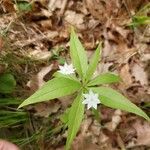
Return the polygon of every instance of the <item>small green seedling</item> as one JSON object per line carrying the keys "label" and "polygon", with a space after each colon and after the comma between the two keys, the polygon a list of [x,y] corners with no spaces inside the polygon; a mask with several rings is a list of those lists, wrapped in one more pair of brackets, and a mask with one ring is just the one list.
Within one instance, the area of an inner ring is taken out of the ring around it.
{"label": "small green seedling", "polygon": [[133,16],[132,17],[132,22],[129,24],[128,25],[133,28],[135,28],[142,25],[149,25],[150,23],[150,16],[149,18],[148,14],[150,10],[150,2],[143,7]]}
{"label": "small green seedling", "polygon": [[32,9],[32,4],[31,3],[33,2],[30,2],[30,3],[24,0],[18,1],[15,0],[16,6],[17,6],[17,10],[20,12],[30,12]]}
{"label": "small green seedling", "polygon": [[120,81],[120,77],[112,73],[107,73],[101,74],[95,77],[93,75],[99,62],[99,58],[101,54],[101,45],[98,46],[96,50],[89,63],[87,59],[86,53],[76,34],[75,33],[73,28],[71,29],[70,46],[70,53],[72,64],[68,65],[66,62],[63,66],[59,66],[60,70],[54,73],[54,78],[49,81],[40,89],[30,97],[25,100],[19,107],[20,108],[27,105],[50,100],[61,97],[73,94],[76,94],[76,97],[72,104],[70,108],[65,112],[64,117],[61,118],[66,124],[68,128],[68,133],[65,150],[69,150],[70,149],[72,142],[76,135],[79,129],[81,123],[84,117],[85,104],[87,104],[87,109],[91,108],[95,110],[97,109],[98,104],[102,104],[109,107],[126,111],[136,114],[150,121],[150,119],[145,112],[144,112],[134,104],[132,103],[120,93],[109,87],[105,84],[116,83]]}
{"label": "small green seedling", "polygon": [[[9,97],[9,93],[10,95],[13,91],[14,92],[16,85],[16,81],[13,75],[9,73],[2,73],[4,74],[0,74],[0,129],[2,128],[15,126],[16,125],[20,125],[18,124],[26,122],[28,118],[27,113],[23,111],[19,111],[15,110],[15,107],[13,108],[12,106],[18,106],[20,102],[20,99],[12,98],[14,97]],[[5,97],[6,95],[6,99]]]}
{"label": "small green seedling", "polygon": [[134,27],[136,27],[142,25],[146,25],[150,24],[150,17],[148,16],[133,16],[132,19],[132,21],[129,25],[129,26]]}
{"label": "small green seedling", "polygon": [[6,74],[1,74],[0,77],[0,93],[6,94],[9,93],[13,92],[14,88],[15,90],[16,82],[13,75],[8,73],[4,73]]}

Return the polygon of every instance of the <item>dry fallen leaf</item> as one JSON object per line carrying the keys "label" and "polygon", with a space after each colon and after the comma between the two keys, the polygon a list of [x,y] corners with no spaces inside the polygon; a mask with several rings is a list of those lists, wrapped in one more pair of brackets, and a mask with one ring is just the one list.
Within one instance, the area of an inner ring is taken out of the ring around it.
{"label": "dry fallen leaf", "polygon": [[136,130],[137,133],[137,137],[136,142],[134,146],[138,146],[143,145],[150,146],[150,123],[149,123],[145,121],[143,121],[137,120],[133,125],[133,126]]}
{"label": "dry fallen leaf", "polygon": [[114,55],[114,53],[113,49],[114,49],[112,44],[107,40],[104,41],[104,46],[102,56],[105,57],[109,57],[113,55]]}
{"label": "dry fallen leaf", "polygon": [[105,124],[107,125],[105,125],[108,130],[113,131],[115,130],[120,123],[121,121],[121,117],[122,113],[121,110],[116,110],[114,113],[113,117],[112,115],[112,121],[107,123]]}
{"label": "dry fallen leaf", "polygon": [[144,70],[144,66],[143,66],[139,64],[134,64],[132,70],[132,74],[135,78],[135,80],[140,82],[142,86],[143,85],[148,85],[148,78],[146,72]]}
{"label": "dry fallen leaf", "polygon": [[146,61],[150,60],[150,53],[148,54],[143,54],[141,58],[142,61]]}
{"label": "dry fallen leaf", "polygon": [[45,81],[44,80],[44,76],[49,73],[52,69],[53,65],[52,65],[45,67],[41,69],[41,70],[37,75],[33,76],[31,80],[27,83],[27,85],[32,91],[33,92],[40,88],[40,87],[44,85]]}
{"label": "dry fallen leaf", "polygon": [[96,72],[95,71],[94,76],[96,76],[100,74],[101,73],[105,73],[109,72],[109,68],[114,64],[111,62],[106,62],[108,63],[101,62],[100,64],[99,62]]}
{"label": "dry fallen leaf", "polygon": [[130,87],[132,83],[132,78],[131,74],[129,70],[129,66],[130,65],[126,64],[122,66],[120,70],[119,74],[123,82],[124,83],[120,83],[120,87],[121,85],[124,89]]}
{"label": "dry fallen leaf", "polygon": [[100,123],[95,120],[91,126],[91,130],[94,135],[99,136],[101,131],[101,127]]}
{"label": "dry fallen leaf", "polygon": [[73,142],[72,147],[73,150],[86,150],[84,149],[89,150],[99,150],[99,146],[96,144],[92,142],[92,139],[90,135],[86,136],[84,136],[80,134],[77,138],[76,136],[76,138]]}
{"label": "dry fallen leaf", "polygon": [[30,52],[29,52],[28,56],[35,60],[47,60],[52,56],[51,52],[47,51],[42,51],[38,49],[39,50],[34,50]]}
{"label": "dry fallen leaf", "polygon": [[80,128],[81,132],[81,134],[85,135],[88,131],[89,129],[89,127],[92,123],[92,119],[90,118],[86,118],[88,119],[84,119],[82,123]]}
{"label": "dry fallen leaf", "polygon": [[51,29],[52,25],[52,21],[49,19],[45,20],[42,20],[39,22],[41,26],[44,31],[48,29]]}
{"label": "dry fallen leaf", "polygon": [[14,5],[13,1],[7,0],[2,1],[0,2],[4,8],[5,12],[10,12],[11,13],[15,11]]}
{"label": "dry fallen leaf", "polygon": [[[53,14],[49,11],[45,9],[41,9],[41,14],[44,14],[42,15],[48,18],[50,18],[52,15]],[[43,21],[44,21],[44,20],[43,19]]]}
{"label": "dry fallen leaf", "polygon": [[[109,136],[105,135],[101,130],[98,143],[99,145],[99,150],[118,150],[118,148],[115,148],[112,144],[112,142]],[[92,148],[91,150],[93,150]]]}
{"label": "dry fallen leaf", "polygon": [[82,122],[79,134],[75,139],[73,142],[72,147],[73,150],[83,150],[87,149],[88,150],[92,150],[93,147],[95,149],[93,150],[98,150],[98,146],[94,143],[94,140],[96,140],[92,133],[90,129],[90,127],[92,123],[92,119],[91,118],[87,118],[89,119],[86,119]]}
{"label": "dry fallen leaf", "polygon": [[66,96],[58,98],[61,103],[61,104],[63,108],[67,108],[70,104],[71,105],[74,99],[74,96],[70,95],[68,96]]}
{"label": "dry fallen leaf", "polygon": [[100,0],[101,1],[93,0],[94,1],[88,0],[84,0],[84,2],[89,11],[92,15],[93,16],[101,21],[104,21],[105,20],[107,16],[107,12],[105,11],[106,9],[106,3],[105,2]]}
{"label": "dry fallen leaf", "polygon": [[62,4],[61,6],[62,2],[62,0],[50,0],[48,4],[48,7],[49,11],[56,11],[54,10],[58,8],[61,9]]}
{"label": "dry fallen leaf", "polygon": [[34,106],[34,108],[36,112],[34,115],[36,116],[45,117],[49,117],[49,115],[53,114],[51,113],[56,113],[59,109],[61,105],[59,103],[52,101],[50,102],[44,103],[40,103]]}
{"label": "dry fallen leaf", "polygon": [[84,19],[84,15],[80,13],[76,13],[75,11],[67,10],[65,13],[65,19],[64,17],[65,21],[66,21],[72,25],[76,26],[78,29],[85,29]]}

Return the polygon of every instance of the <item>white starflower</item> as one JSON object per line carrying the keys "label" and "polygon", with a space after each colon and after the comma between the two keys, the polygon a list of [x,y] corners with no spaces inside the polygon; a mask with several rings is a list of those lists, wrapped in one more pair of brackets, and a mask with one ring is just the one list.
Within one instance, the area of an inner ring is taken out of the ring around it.
{"label": "white starflower", "polygon": [[59,66],[60,71],[59,69],[58,73],[59,72],[66,75],[71,74],[73,74],[75,70],[76,69],[74,69],[72,64],[69,65],[65,62],[64,66]]}
{"label": "white starflower", "polygon": [[92,92],[94,91],[90,90],[88,94],[83,94],[83,95],[85,98],[83,102],[81,103],[83,104],[87,104],[87,109],[91,108],[92,107],[96,109],[97,109],[97,105],[100,104],[100,100],[98,98],[98,94]]}

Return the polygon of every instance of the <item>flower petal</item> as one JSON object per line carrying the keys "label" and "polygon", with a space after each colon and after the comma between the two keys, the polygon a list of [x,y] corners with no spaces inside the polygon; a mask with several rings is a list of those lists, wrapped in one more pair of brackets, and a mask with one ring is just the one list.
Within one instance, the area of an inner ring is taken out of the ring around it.
{"label": "flower petal", "polygon": [[91,108],[92,107],[96,109],[97,109],[97,105],[100,104],[100,100],[98,98],[98,94],[97,93],[93,93],[92,89],[91,91],[90,89],[89,93],[83,94],[84,98],[85,98],[83,102],[81,103],[83,104],[87,104],[87,109]]}

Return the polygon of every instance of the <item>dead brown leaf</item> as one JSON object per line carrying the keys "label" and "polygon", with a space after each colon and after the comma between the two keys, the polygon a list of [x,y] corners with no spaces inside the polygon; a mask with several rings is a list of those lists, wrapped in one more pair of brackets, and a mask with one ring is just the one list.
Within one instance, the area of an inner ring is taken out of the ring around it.
{"label": "dead brown leaf", "polygon": [[64,15],[65,15],[65,19],[64,17],[65,21],[66,21],[72,25],[76,26],[78,29],[85,29],[86,28],[84,22],[84,15],[80,13],[76,13],[75,11],[67,10]]}
{"label": "dead brown leaf", "polygon": [[44,80],[44,76],[49,73],[52,69],[53,65],[51,65],[46,67],[45,67],[41,69],[41,70],[37,75],[33,76],[31,80],[27,83],[27,86],[31,89],[31,93],[33,93],[34,92],[42,86],[44,85],[45,81]]}
{"label": "dead brown leaf", "polygon": [[61,103],[61,105],[64,107],[62,108],[66,108],[70,105],[71,105],[74,99],[74,96],[70,95],[71,96],[66,96],[58,98]]}
{"label": "dead brown leaf", "polygon": [[136,146],[142,146],[140,145],[150,146],[150,123],[149,123],[145,121],[143,121],[137,120],[133,125],[133,126],[136,130],[137,134],[137,139],[135,141],[134,145],[132,145],[133,147]]}
{"label": "dead brown leaf", "polygon": [[59,109],[61,105],[57,102],[49,102],[45,103],[40,103],[34,106],[34,108],[36,112],[34,115],[36,116],[43,117],[49,117],[52,113],[56,113]]}
{"label": "dead brown leaf", "polygon": [[3,2],[2,0],[2,4],[4,8],[5,13],[6,12],[10,12],[11,13],[15,11],[14,5],[12,1],[8,0],[4,0]]}
{"label": "dead brown leaf", "polygon": [[114,64],[111,62],[106,62],[108,63],[101,62],[100,64],[99,62],[96,72],[95,71],[94,76],[96,76],[100,74],[100,73],[104,73],[109,72],[109,68]]}
{"label": "dead brown leaf", "polygon": [[127,64],[126,64],[122,66],[120,70],[119,74],[123,82],[124,83],[119,83],[124,85],[121,86],[125,88],[126,88],[130,87],[133,81],[132,82],[132,77],[130,71],[129,65]]}
{"label": "dead brown leaf", "polygon": [[97,0],[90,1],[92,0],[84,0],[86,6],[90,12],[94,17],[99,19],[99,20],[103,22],[107,20],[105,19],[112,18],[109,16],[113,16],[111,15],[116,14],[118,10],[118,6],[120,5],[118,0],[105,1],[101,0],[97,1]]}
{"label": "dead brown leaf", "polygon": [[132,74],[135,78],[135,80],[140,82],[142,86],[143,85],[148,85],[148,78],[146,73],[144,69],[144,68],[145,67],[140,64],[134,64],[133,68],[132,69]]}
{"label": "dead brown leaf", "polygon": [[[56,11],[54,10],[58,8],[61,9],[62,4],[62,0],[50,0],[48,4],[48,7],[49,11]],[[65,0],[63,0],[63,1],[64,1]]]}
{"label": "dead brown leaf", "polygon": [[114,115],[112,117],[112,121],[107,123],[105,124],[107,125],[105,125],[108,130],[113,131],[115,130],[120,123],[121,122],[121,118],[122,112],[120,110],[116,110],[114,113]]}
{"label": "dead brown leaf", "polygon": [[90,128],[91,128],[92,133],[96,136],[99,136],[101,131],[101,127],[100,123],[95,120],[94,121]]}
{"label": "dead brown leaf", "polygon": [[39,22],[41,26],[43,29],[44,30],[51,29],[52,25],[52,21],[49,19],[47,20],[43,20]]}
{"label": "dead brown leaf", "polygon": [[93,143],[92,144],[91,137],[89,136],[85,136],[85,137],[82,135],[81,135],[77,137],[73,143],[72,148],[74,150],[86,150],[84,149],[89,150],[93,150],[94,149],[95,150],[99,150],[99,146]]}
{"label": "dead brown leaf", "polygon": [[[42,51],[39,49],[29,52],[28,57],[30,57],[35,60],[44,60],[42,61],[47,60],[52,56],[51,52],[47,51]],[[38,47],[37,46],[37,48],[38,48]]]}

